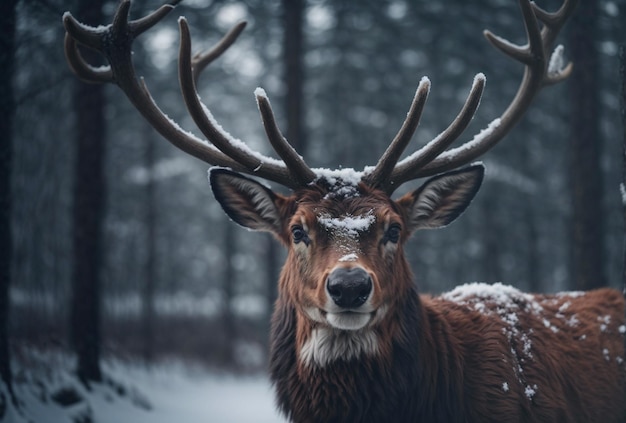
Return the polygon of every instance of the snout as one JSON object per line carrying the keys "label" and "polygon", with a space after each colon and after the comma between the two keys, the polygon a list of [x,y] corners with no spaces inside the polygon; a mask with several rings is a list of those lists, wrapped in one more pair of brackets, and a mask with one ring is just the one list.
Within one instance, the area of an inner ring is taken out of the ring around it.
{"label": "snout", "polygon": [[357,267],[350,268],[340,267],[332,271],[328,277],[326,283],[326,289],[330,297],[337,306],[348,309],[354,309],[359,307],[365,303],[371,294],[372,288],[372,280],[369,274],[363,268]]}

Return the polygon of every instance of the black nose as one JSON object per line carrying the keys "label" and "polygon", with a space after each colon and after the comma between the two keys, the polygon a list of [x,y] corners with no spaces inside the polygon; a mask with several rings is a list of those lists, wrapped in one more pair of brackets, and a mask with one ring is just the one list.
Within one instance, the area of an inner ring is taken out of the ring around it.
{"label": "black nose", "polygon": [[330,274],[327,280],[327,290],[330,296],[337,305],[344,308],[355,308],[360,306],[366,301],[370,294],[372,289],[372,283],[371,278],[367,272],[361,268],[356,267],[354,268],[337,268]]}

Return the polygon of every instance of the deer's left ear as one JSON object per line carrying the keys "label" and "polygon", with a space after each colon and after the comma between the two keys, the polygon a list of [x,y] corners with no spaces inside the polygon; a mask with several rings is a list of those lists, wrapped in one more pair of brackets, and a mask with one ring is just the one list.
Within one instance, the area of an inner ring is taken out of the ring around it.
{"label": "deer's left ear", "polygon": [[279,237],[282,229],[282,220],[279,206],[284,202],[284,198],[258,182],[254,180],[227,169],[221,168],[212,168],[209,174],[210,183],[215,197],[229,217],[240,225],[253,230],[270,232]]}
{"label": "deer's left ear", "polygon": [[428,229],[444,227],[453,221],[464,212],[478,191],[484,177],[484,166],[480,163],[469,167],[435,176],[427,181],[418,189],[398,199],[397,204],[406,211],[408,218],[409,232],[418,229]]}

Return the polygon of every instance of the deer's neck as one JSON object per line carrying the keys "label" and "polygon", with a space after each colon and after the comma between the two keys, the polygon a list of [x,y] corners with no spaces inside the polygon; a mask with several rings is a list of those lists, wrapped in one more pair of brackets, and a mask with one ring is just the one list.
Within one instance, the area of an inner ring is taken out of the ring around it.
{"label": "deer's neck", "polygon": [[[277,304],[273,320],[270,360],[271,377],[276,389],[278,404],[282,411],[294,421],[403,421],[420,417],[431,421],[447,417],[459,410],[455,394],[435,392],[433,386],[440,390],[448,389],[441,378],[450,376],[437,374],[439,357],[436,350],[441,340],[433,341],[430,328],[434,324],[440,326],[423,306],[415,290],[411,289],[376,328],[364,330],[359,333],[341,332],[323,327],[298,314],[295,308],[280,299]],[[438,332],[446,328],[437,327]]]}

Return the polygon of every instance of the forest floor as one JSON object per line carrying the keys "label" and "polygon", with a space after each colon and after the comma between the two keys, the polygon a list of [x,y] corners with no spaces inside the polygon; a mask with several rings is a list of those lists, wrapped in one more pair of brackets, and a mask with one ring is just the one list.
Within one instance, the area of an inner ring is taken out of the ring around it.
{"label": "forest floor", "polygon": [[284,421],[275,410],[272,388],[266,376],[236,376],[207,369],[201,366],[174,361],[161,363],[147,367],[142,364],[109,359],[103,363],[104,381],[86,388],[72,373],[73,362],[66,353],[31,351],[15,372],[15,391],[19,400],[19,407],[7,406],[5,401],[4,417],[0,421],[10,423],[158,423],[183,422],[187,423],[276,422]]}

